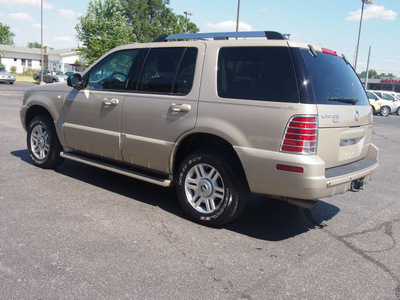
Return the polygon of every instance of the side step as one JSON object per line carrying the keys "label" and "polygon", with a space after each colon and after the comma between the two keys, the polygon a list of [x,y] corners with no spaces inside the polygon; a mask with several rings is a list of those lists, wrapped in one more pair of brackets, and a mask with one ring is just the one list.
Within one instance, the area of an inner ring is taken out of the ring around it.
{"label": "side step", "polygon": [[172,181],[168,179],[159,178],[134,171],[128,168],[125,168],[104,162],[82,156],[77,155],[72,153],[61,152],[60,155],[61,157],[81,163],[96,167],[123,175],[136,179],[144,181],[161,186],[165,187],[169,187],[172,185]]}

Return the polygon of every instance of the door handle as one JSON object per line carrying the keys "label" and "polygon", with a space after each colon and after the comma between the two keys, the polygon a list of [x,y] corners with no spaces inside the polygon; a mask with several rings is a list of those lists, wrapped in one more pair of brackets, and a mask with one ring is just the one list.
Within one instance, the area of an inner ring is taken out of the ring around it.
{"label": "door handle", "polygon": [[104,98],[103,100],[103,104],[107,106],[115,106],[119,104],[119,99],[114,98],[110,99],[108,98]]}
{"label": "door handle", "polygon": [[191,109],[191,105],[187,104],[179,104],[173,103],[170,107],[172,111],[177,112],[189,112]]}

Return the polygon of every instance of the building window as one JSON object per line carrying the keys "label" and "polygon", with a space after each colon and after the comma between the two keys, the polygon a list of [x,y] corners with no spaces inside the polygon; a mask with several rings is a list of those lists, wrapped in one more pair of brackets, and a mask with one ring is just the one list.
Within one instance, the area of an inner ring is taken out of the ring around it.
{"label": "building window", "polygon": [[30,59],[28,59],[28,68],[32,68],[32,60]]}
{"label": "building window", "polygon": [[26,66],[26,59],[21,59],[21,66],[24,66],[22,67]]}

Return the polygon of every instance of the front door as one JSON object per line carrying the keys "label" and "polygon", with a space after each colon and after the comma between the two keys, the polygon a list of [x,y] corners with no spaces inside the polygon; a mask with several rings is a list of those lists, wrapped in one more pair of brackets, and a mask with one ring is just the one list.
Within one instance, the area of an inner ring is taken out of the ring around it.
{"label": "front door", "polygon": [[86,86],[83,90],[71,89],[66,95],[64,105],[64,120],[63,129],[66,142],[68,147],[74,150],[106,158],[121,160],[120,142],[121,124],[121,113],[126,93],[126,84],[132,64],[137,54],[138,50],[133,49],[115,52],[107,56],[97,64],[85,76]]}

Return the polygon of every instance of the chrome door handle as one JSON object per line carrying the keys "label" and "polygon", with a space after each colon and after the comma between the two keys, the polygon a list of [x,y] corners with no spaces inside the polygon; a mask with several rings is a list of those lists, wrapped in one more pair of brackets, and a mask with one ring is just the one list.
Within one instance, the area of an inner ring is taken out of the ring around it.
{"label": "chrome door handle", "polygon": [[177,112],[189,112],[191,109],[191,105],[187,104],[179,104],[173,103],[170,107],[172,111]]}
{"label": "chrome door handle", "polygon": [[103,104],[107,106],[115,106],[119,104],[119,99],[114,98],[110,99],[108,98],[104,98],[103,100]]}

